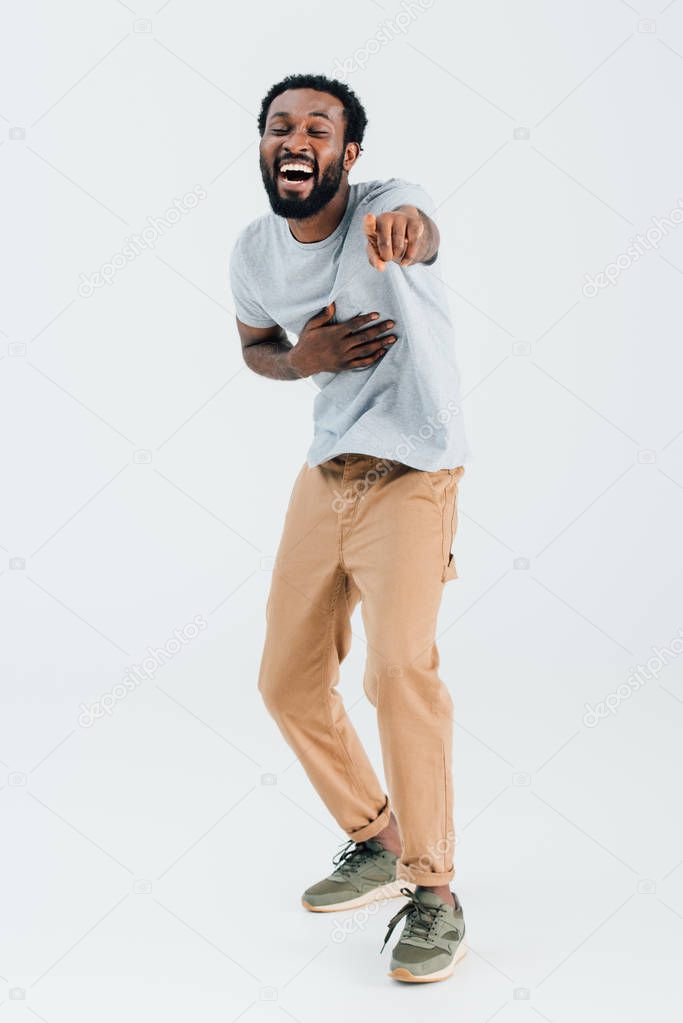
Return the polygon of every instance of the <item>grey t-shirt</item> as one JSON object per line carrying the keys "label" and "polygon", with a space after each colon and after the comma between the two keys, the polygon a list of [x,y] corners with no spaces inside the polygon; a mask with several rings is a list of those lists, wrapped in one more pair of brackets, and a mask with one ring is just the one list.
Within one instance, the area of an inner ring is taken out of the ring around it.
{"label": "grey t-shirt", "polygon": [[419,469],[433,471],[462,465],[469,456],[462,415],[452,327],[444,288],[438,277],[439,256],[431,267],[419,263],[405,269],[392,262],[380,273],[368,261],[362,221],[367,212],[379,214],[409,203],[432,216],[434,205],[428,194],[418,185],[396,179],[352,183],[344,216],[334,232],[320,242],[302,243],[294,239],[286,219],[271,212],[256,219],[241,232],[230,254],[230,278],[237,317],[244,323],[261,328],[278,324],[298,337],[307,320],[334,301],[336,322],[376,310],[382,319],[394,319],[397,341],[376,364],[351,370],[315,374],[312,378],[319,389],[314,402],[314,437],[306,459],[311,468],[338,454],[353,452],[395,460]]}

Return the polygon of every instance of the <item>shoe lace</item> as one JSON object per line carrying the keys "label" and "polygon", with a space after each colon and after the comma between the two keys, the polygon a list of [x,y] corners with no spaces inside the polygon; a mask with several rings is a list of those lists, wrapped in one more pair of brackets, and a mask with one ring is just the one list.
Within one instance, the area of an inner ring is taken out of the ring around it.
{"label": "shoe lace", "polygon": [[335,873],[346,876],[360,868],[363,863],[365,863],[372,853],[363,842],[357,843],[351,839],[342,846],[339,851],[334,857],[332,862],[336,868]]}
{"label": "shoe lace", "polygon": [[435,907],[427,906],[419,900],[414,892],[407,888],[401,888],[400,892],[409,899],[389,922],[381,952],[383,951],[397,924],[405,917],[407,918],[402,938],[415,937],[429,939],[435,920],[439,916],[442,907]]}

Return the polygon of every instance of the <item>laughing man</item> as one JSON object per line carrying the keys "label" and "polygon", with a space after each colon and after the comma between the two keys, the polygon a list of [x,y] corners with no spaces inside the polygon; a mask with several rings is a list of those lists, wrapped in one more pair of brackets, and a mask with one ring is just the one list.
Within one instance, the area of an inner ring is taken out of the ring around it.
{"label": "laughing man", "polygon": [[[294,484],[273,571],[258,688],[267,707],[348,841],[333,860],[334,871],[302,893],[303,906],[317,912],[344,910],[393,895],[407,899],[389,924],[386,941],[401,920],[406,922],[391,955],[390,977],[412,983],[445,979],[465,952],[463,909],[453,890],[452,699],[440,676],[435,631],[444,583],[457,576],[452,551],[457,519],[457,488],[468,453],[459,406],[459,385],[451,323],[442,285],[430,267],[438,262],[439,237],[430,197],[420,186],[396,178],[349,183],[349,175],[360,155],[367,118],[360,101],[346,85],[321,75],[293,75],[274,85],[263,99],[259,119],[261,173],[272,211],[249,224],[240,234],[230,256],[230,275],[244,360],[255,373],[282,381],[311,377],[316,385],[313,441]],[[387,789],[385,793],[347,714],[337,687],[340,665],[350,648],[352,611],[360,601],[367,643],[364,690],[376,710]]]}

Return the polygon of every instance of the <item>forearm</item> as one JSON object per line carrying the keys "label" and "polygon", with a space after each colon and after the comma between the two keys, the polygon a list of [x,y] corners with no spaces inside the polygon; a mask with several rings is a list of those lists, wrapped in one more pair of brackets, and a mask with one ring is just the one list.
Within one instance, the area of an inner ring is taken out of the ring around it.
{"label": "forearm", "polygon": [[440,242],[440,235],[436,223],[419,208],[408,205],[399,207],[396,209],[409,215],[419,215],[424,229],[417,243],[417,251],[413,261],[420,263],[431,263],[438,253]]}
{"label": "forearm", "polygon": [[265,377],[278,380],[295,380],[300,379],[300,375],[292,366],[288,358],[293,347],[286,337],[263,341],[247,346],[243,352],[244,359],[250,369],[256,373]]}

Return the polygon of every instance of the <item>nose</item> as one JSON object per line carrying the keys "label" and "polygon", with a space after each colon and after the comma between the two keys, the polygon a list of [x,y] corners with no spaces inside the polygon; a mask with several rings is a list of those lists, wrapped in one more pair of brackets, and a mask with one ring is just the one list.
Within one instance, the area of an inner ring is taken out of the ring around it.
{"label": "nose", "polygon": [[294,154],[305,155],[312,160],[312,153],[304,128],[297,130],[293,130],[285,145],[284,152]]}

